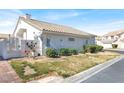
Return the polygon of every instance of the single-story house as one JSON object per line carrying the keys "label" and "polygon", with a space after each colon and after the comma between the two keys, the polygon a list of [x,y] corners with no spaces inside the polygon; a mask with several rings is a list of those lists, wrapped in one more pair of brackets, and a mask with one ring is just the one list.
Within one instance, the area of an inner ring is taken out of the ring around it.
{"label": "single-story house", "polygon": [[105,48],[112,48],[112,44],[117,44],[118,46],[118,48],[124,48],[124,29],[120,29],[122,30],[113,31],[106,34],[102,36],[98,39],[98,37],[96,40],[98,45],[101,45]]}
{"label": "single-story house", "polygon": [[[20,51],[18,55],[17,53],[16,56],[17,57],[25,56],[24,54],[20,54],[21,53],[25,53],[23,52],[27,50],[31,50],[35,47],[35,55],[45,55],[47,47],[48,48],[53,48],[57,49],[64,48],[74,48],[78,50],[79,51],[82,47],[83,45],[90,44],[95,44],[95,35],[82,31],[79,30],[72,27],[50,23],[33,19],[32,20],[31,15],[27,14],[27,15],[23,17],[19,17],[18,21],[12,36],[14,37],[14,41],[11,49],[13,50]],[[9,57],[3,57],[6,58],[11,58]],[[12,45],[10,44],[9,44],[10,46]],[[33,45],[34,47],[32,47]]]}

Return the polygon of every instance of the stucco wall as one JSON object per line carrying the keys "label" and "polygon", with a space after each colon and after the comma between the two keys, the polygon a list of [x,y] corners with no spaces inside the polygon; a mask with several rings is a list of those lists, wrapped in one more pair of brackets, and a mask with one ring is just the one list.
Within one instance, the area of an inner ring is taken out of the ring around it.
{"label": "stucco wall", "polygon": [[[15,37],[18,37],[17,33],[18,33],[19,30],[23,28],[23,29],[26,29],[26,32],[27,32],[27,40],[34,40],[34,37],[35,35],[39,35],[42,34],[42,31],[40,31],[37,29],[26,23],[24,21],[20,20],[19,24],[18,25],[16,29],[14,36],[15,35]],[[25,37],[23,39],[26,39]],[[26,35],[23,35],[26,36]],[[26,33],[25,34],[26,34]]]}
{"label": "stucco wall", "polygon": [[100,41],[96,40],[96,44],[102,46],[103,46],[104,49],[112,48],[112,44],[104,44]]}
{"label": "stucco wall", "polygon": [[[23,47],[25,47],[25,43],[24,43],[26,39],[28,41],[35,40],[34,37],[37,36],[38,36],[38,39],[39,49],[37,49],[38,53],[39,51],[42,56],[42,41],[40,37],[42,33],[42,31],[40,31],[37,29],[28,24],[21,20],[20,21],[16,29],[14,36],[20,39],[19,42],[20,40],[20,45],[22,48],[22,50],[26,49]],[[21,30],[19,29],[26,29],[26,33],[24,33],[24,37],[22,38],[19,37],[17,33]]]}
{"label": "stucco wall", "polygon": [[16,50],[12,49],[14,50],[10,49],[12,47],[10,46],[16,45],[14,43],[12,44],[11,45],[9,40],[2,40],[4,41],[0,41],[0,56],[4,59],[6,59],[18,57],[23,57],[25,55],[20,51],[22,50]]}
{"label": "stucco wall", "polygon": [[118,48],[124,48],[124,42],[118,41],[114,43],[117,44],[118,44]]}
{"label": "stucco wall", "polygon": [[[112,44],[106,44],[102,43],[102,42],[97,40],[96,43],[98,45],[100,45],[104,47],[104,49],[111,48],[112,48]],[[118,41],[114,42],[113,44],[117,44],[119,46],[116,48],[124,48],[124,42]]]}
{"label": "stucco wall", "polygon": [[124,48],[124,43],[120,43],[122,44],[118,47],[120,48]]}
{"label": "stucco wall", "polygon": [[124,33],[120,35],[120,39],[123,39],[124,37]]}
{"label": "stucco wall", "polygon": [[22,50],[7,50],[9,51],[4,51],[2,58],[4,59],[15,58],[24,57],[25,55],[20,51]]}
{"label": "stucco wall", "polygon": [[[79,37],[74,36],[76,37],[73,36],[61,35],[48,34],[44,34],[43,37],[43,48],[46,49],[47,48],[46,44],[47,42],[47,38],[50,39],[50,48],[60,49],[61,48],[74,48],[78,50],[79,50],[83,47],[82,46],[86,44],[86,40],[88,40],[88,44],[95,44],[95,39],[94,38],[88,39],[84,37],[85,38],[81,37],[83,38]],[[76,40],[72,41],[69,41],[69,38],[73,38]]]}
{"label": "stucco wall", "polygon": [[6,50],[5,42],[4,41],[0,41],[0,55],[2,58],[4,50]]}

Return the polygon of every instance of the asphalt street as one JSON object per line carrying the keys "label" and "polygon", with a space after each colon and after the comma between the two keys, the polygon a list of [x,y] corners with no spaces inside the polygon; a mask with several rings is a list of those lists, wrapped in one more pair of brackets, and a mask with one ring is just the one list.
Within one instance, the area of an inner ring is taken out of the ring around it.
{"label": "asphalt street", "polygon": [[[82,83],[124,83],[124,57],[123,59],[119,61],[107,68],[103,70],[92,76],[86,80],[81,82]],[[119,53],[124,54],[124,51],[122,50],[114,50],[114,52],[118,52]]]}

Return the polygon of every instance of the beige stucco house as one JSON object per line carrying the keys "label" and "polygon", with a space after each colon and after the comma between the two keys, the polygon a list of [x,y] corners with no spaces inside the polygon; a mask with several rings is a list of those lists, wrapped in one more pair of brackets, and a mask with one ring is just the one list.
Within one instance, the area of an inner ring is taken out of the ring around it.
{"label": "beige stucco house", "polygon": [[117,44],[118,46],[118,48],[124,48],[124,29],[120,29],[122,30],[113,31],[106,34],[98,38],[97,37],[97,41],[96,39],[98,45],[101,45],[105,48],[112,48],[112,44]]}
{"label": "beige stucco house", "polygon": [[[9,53],[11,50],[18,51],[16,54],[16,56],[14,55],[10,56],[4,56],[4,58],[10,58],[15,56],[15,57],[21,57],[26,56],[23,54],[25,50],[31,50],[31,46],[29,49],[29,45],[33,43],[33,47],[34,45],[36,48],[34,56],[35,55],[45,55],[46,49],[49,48],[53,48],[57,49],[62,48],[74,48],[78,50],[80,50],[81,49],[83,45],[90,44],[95,44],[95,35],[82,31],[79,30],[72,27],[50,23],[33,19],[31,17],[28,13],[27,15],[23,17],[19,17],[18,21],[12,36],[15,38],[11,40],[13,45],[9,44],[10,45],[9,47],[13,46],[12,47],[9,51],[8,49]],[[8,53],[7,53],[5,54],[10,54]],[[13,41],[14,39],[14,43]]]}

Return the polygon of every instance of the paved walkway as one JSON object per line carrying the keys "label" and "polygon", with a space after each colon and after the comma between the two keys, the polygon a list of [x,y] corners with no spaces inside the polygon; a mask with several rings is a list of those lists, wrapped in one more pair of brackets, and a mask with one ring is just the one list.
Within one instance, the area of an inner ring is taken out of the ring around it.
{"label": "paved walkway", "polygon": [[8,63],[9,62],[4,61],[0,61],[0,83],[20,83],[21,81],[21,80],[16,73]]}
{"label": "paved walkway", "polygon": [[27,83],[59,83],[64,79],[62,77],[58,76],[48,76],[50,77],[46,77],[42,79],[36,80],[34,80]]}
{"label": "paved walkway", "polygon": [[[87,80],[81,82],[84,83],[124,83],[124,57],[123,59],[114,64],[107,68],[101,71],[87,79]],[[122,54],[124,54],[124,51],[114,51]]]}

